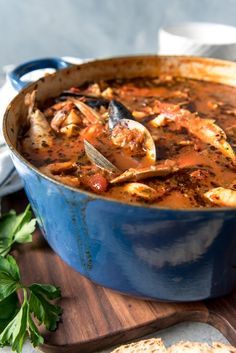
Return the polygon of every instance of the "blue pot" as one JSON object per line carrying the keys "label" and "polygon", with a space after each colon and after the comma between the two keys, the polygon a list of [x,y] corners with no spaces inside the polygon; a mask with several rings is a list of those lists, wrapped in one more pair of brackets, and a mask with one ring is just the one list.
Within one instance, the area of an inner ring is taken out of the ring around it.
{"label": "blue pot", "polygon": [[[62,90],[89,80],[102,78],[143,76],[154,76],[161,72],[202,79],[210,73],[212,81],[226,83],[231,79],[236,87],[236,63],[200,58],[143,56],[139,57],[121,58],[96,61],[68,68],[46,77],[27,87],[16,97],[8,108],[4,118],[4,134],[11,151],[14,164],[24,183],[25,189],[43,234],[54,251],[69,265],[91,280],[102,285],[130,295],[169,301],[190,301],[222,296],[233,290],[236,285],[236,210],[224,208],[184,210],[177,210],[138,205],[133,205],[120,202],[66,186],[44,175],[22,157],[16,149],[18,130],[27,113],[23,103],[24,95],[37,87],[37,99],[42,101],[49,96],[56,96]],[[224,76],[218,74],[224,70]],[[180,67],[184,67],[183,74]]]}

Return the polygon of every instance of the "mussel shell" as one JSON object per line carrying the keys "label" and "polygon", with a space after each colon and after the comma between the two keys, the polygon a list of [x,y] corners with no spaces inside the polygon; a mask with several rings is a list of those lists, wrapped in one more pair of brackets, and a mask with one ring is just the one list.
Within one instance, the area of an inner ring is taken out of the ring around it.
{"label": "mussel shell", "polygon": [[92,95],[88,95],[81,92],[73,92],[69,90],[64,90],[63,92],[62,90],[62,95],[65,96],[75,97],[77,98],[81,97],[92,98],[97,98],[96,96]]}
{"label": "mussel shell", "polygon": [[56,99],[56,102],[66,101],[70,97],[80,98],[84,98],[83,102],[92,108],[99,108],[102,106],[104,106],[106,108],[108,108],[110,101],[104,98],[90,96],[78,93],[75,94],[73,93],[68,92],[67,94],[64,93],[68,91],[64,91],[62,95]]}
{"label": "mussel shell", "polygon": [[109,115],[108,126],[111,131],[122,119],[134,120],[133,116],[129,110],[120,102],[116,100],[111,100],[108,107],[108,117]]}
{"label": "mussel shell", "polygon": [[101,98],[93,99],[87,99],[86,97],[85,103],[89,106],[94,109],[95,108],[100,108],[102,106],[106,108],[108,108],[109,104],[109,101],[105,99]]}

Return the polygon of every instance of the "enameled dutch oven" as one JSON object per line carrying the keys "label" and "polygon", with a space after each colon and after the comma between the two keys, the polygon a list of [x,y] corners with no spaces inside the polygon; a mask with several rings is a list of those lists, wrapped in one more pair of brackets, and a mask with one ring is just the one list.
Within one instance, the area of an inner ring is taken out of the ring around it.
{"label": "enameled dutch oven", "polygon": [[[23,89],[9,105],[4,118],[4,134],[16,168],[23,180],[25,189],[43,234],[52,248],[65,262],[85,276],[99,284],[130,295],[169,301],[191,301],[221,296],[231,292],[236,285],[236,208],[223,208],[178,210],[142,205],[133,205],[110,199],[64,185],[44,175],[22,157],[17,150],[17,136],[19,128],[26,118],[26,108],[24,104],[24,97],[27,92],[37,89],[37,101],[43,101],[50,96],[56,96],[63,90],[90,80],[118,78],[127,78],[147,76],[152,77],[162,74],[167,74],[212,81],[236,86],[236,63],[193,57],[174,57],[140,56],[99,60],[80,65],[68,67],[41,79]],[[14,73],[15,85],[19,88],[19,75],[22,71]],[[61,63],[57,68],[66,64]]]}

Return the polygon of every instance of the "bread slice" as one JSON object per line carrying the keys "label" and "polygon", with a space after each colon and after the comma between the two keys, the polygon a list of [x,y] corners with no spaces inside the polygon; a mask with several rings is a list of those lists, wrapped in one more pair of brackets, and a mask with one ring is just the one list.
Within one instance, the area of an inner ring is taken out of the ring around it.
{"label": "bread slice", "polygon": [[110,353],[167,353],[167,350],[163,342],[160,338],[150,338],[152,339],[143,340],[129,344],[124,345],[117,348]]}
{"label": "bread slice", "polygon": [[211,347],[206,343],[193,342],[187,341],[181,341],[177,343],[168,348],[168,353],[213,353],[213,351]]}
{"label": "bread slice", "polygon": [[211,346],[206,343],[195,342],[185,341],[181,341],[173,345],[167,349],[166,348],[163,342],[160,338],[150,338],[152,339],[143,340],[129,344],[124,345],[117,348],[110,353],[236,353],[236,349],[232,346],[223,344],[224,343],[214,342]]}
{"label": "bread slice", "polygon": [[236,348],[232,346],[223,344],[223,343],[218,342],[214,342],[212,345],[213,349],[213,352],[216,353],[236,353]]}
{"label": "bread slice", "polygon": [[207,343],[193,342],[189,342],[187,341],[185,342],[182,341],[178,343],[173,345],[168,349],[168,353],[236,353],[236,348],[232,347],[233,346],[223,344],[218,342],[214,342],[211,347]]}

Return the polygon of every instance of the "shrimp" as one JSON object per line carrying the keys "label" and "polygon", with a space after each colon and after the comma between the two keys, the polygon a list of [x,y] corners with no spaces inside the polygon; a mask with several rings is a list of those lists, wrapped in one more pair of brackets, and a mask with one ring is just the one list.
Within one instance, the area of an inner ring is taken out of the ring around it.
{"label": "shrimp", "polygon": [[62,173],[67,173],[72,172],[77,170],[77,167],[75,162],[71,161],[68,161],[64,162],[57,162],[51,163],[45,166],[39,168],[46,173],[50,173],[54,175],[58,175]]}
{"label": "shrimp", "polygon": [[57,111],[52,120],[50,126],[51,124],[52,129],[58,133],[60,132],[60,129],[66,118],[66,113],[62,110],[58,110],[60,111]]}
{"label": "shrimp", "polygon": [[70,173],[76,172],[78,168],[75,162],[71,161],[66,161],[68,162],[59,162],[51,163],[45,166],[39,167],[39,170],[47,175],[52,178],[58,181],[66,184],[73,187],[78,188],[80,185],[80,179],[78,176],[74,175],[70,175]]}
{"label": "shrimp", "polygon": [[63,109],[58,111],[53,118],[51,122],[51,126],[53,130],[54,130],[58,133],[60,133],[64,134],[69,137],[72,136],[77,135],[79,132],[79,128],[82,124],[82,120],[79,114],[76,110],[72,108],[69,112],[67,112]]}
{"label": "shrimp", "polygon": [[204,196],[213,203],[220,206],[236,207],[236,190],[233,190],[229,188],[217,187],[218,188],[214,188],[205,193]]}
{"label": "shrimp", "polygon": [[157,127],[164,126],[171,122],[175,122],[178,128],[184,127],[192,134],[204,142],[209,144],[220,150],[222,154],[231,159],[235,162],[235,154],[230,144],[226,141],[227,137],[224,131],[217,125],[213,119],[204,119],[199,117],[185,109],[181,109],[179,106],[172,104],[159,102],[158,104],[160,112],[160,114],[150,122],[151,125]]}
{"label": "shrimp", "polygon": [[85,117],[89,124],[94,124],[98,123],[102,124],[102,119],[100,115],[93,109],[78,99],[72,98],[68,99],[75,104],[74,105],[77,107],[77,108]]}

